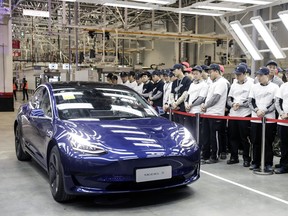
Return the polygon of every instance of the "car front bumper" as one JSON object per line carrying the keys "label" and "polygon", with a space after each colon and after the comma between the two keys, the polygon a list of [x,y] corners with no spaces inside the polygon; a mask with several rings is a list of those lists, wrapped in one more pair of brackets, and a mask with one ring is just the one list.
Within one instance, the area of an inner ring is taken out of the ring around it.
{"label": "car front bumper", "polygon": [[[189,184],[197,180],[200,176],[200,153],[198,151],[189,156],[173,156],[154,158],[136,159],[117,161],[102,163],[101,159],[91,159],[87,160],[83,159],[70,160],[69,165],[69,169],[65,167],[64,184],[66,193],[75,195],[86,194],[97,194],[120,193],[148,191],[176,187]],[[172,177],[167,179],[147,181],[143,182],[136,182],[136,169],[162,167],[165,166],[172,166]]]}

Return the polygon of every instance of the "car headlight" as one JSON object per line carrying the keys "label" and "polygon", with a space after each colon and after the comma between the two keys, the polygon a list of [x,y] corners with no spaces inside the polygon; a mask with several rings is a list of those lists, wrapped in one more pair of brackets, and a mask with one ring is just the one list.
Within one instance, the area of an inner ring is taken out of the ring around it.
{"label": "car headlight", "polygon": [[184,137],[181,143],[181,146],[185,148],[189,148],[195,145],[197,145],[196,141],[193,137],[191,133],[185,128],[184,129]]}
{"label": "car headlight", "polygon": [[91,142],[88,140],[80,136],[73,134],[69,134],[69,140],[72,148],[77,151],[84,153],[95,154],[100,154],[107,153],[104,148],[101,147],[100,144]]}

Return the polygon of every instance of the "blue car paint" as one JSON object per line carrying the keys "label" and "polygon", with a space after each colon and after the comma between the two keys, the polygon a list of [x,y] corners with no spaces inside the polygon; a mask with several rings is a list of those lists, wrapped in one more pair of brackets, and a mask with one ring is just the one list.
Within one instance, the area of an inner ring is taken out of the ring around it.
{"label": "blue car paint", "polygon": [[[200,177],[200,151],[198,145],[193,145],[192,148],[183,148],[180,144],[183,139],[183,126],[174,123],[162,117],[157,117],[137,119],[111,120],[103,120],[99,121],[89,120],[62,120],[58,118],[55,99],[53,95],[51,84],[45,84],[46,88],[50,91],[53,116],[51,119],[32,118],[30,115],[32,107],[28,104],[22,106],[16,120],[21,126],[25,120],[25,127],[32,127],[33,123],[37,132],[30,130],[26,137],[35,137],[38,132],[38,139],[41,143],[42,150],[36,147],[40,144],[31,143],[27,140],[27,145],[23,148],[47,171],[48,145],[52,139],[59,147],[64,174],[65,191],[69,194],[86,194],[113,193],[137,191],[145,191],[173,187],[188,184],[196,180]],[[171,184],[158,185],[157,181],[151,182],[151,187],[141,183],[135,183],[135,169],[144,168],[172,165],[172,177],[178,178],[180,176],[184,176],[181,181]],[[97,155],[93,154],[83,153],[74,150],[71,146],[69,138],[72,133],[82,138],[98,144],[106,150],[106,153]],[[51,136],[49,137],[46,130],[50,130]],[[155,182],[156,187],[152,186]]]}

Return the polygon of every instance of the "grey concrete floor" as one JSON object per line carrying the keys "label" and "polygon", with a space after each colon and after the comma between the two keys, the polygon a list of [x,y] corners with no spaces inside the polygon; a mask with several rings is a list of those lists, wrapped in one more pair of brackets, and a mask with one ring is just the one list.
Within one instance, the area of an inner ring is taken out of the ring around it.
{"label": "grey concrete floor", "polygon": [[[20,102],[15,102],[15,112],[0,112],[0,216],[6,216],[47,215],[51,216],[80,215],[109,216],[126,215],[149,216],[153,215],[170,216],[227,216],[244,216],[267,215],[287,216],[288,212],[288,174],[278,175],[262,176],[254,174],[246,168],[242,167],[242,163],[234,165],[226,165],[226,161],[221,161],[216,164],[202,166],[201,177],[197,182],[186,187],[156,192],[107,196],[85,197],[79,197],[71,202],[64,204],[60,204],[54,201],[50,193],[47,175],[34,161],[28,162],[18,162],[15,155],[14,146],[13,123]],[[280,158],[275,158],[276,162]]]}

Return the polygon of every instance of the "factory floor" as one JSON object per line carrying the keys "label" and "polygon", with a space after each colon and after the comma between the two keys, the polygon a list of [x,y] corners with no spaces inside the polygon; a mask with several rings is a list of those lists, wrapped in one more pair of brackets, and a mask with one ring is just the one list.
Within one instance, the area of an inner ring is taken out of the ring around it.
{"label": "factory floor", "polygon": [[[16,115],[17,110],[22,101],[19,100],[15,102],[15,112],[0,112],[0,211],[0,216],[37,216],[59,216],[72,215],[115,216],[119,215],[148,216],[154,215],[169,216],[239,216],[267,216],[272,215],[283,216],[287,216],[288,210],[288,174],[259,175],[255,174],[247,168],[242,167],[242,160],[239,164],[231,165],[227,165],[225,159],[216,164],[206,164],[201,166],[201,176],[198,181],[188,186],[169,190],[155,192],[89,197],[79,197],[66,204],[61,204],[54,201],[51,195],[47,175],[33,160],[29,162],[21,162],[16,159],[14,145],[13,123]],[[279,158],[275,157],[275,163],[279,162]]]}

